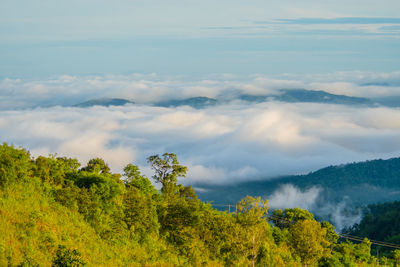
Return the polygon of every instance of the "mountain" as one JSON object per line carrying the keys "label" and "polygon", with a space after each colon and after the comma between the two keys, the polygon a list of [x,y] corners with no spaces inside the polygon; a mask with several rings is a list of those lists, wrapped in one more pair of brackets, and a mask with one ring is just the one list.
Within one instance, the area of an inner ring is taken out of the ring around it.
{"label": "mountain", "polygon": [[348,96],[342,95],[331,94],[324,91],[320,91],[301,89],[283,89],[279,90],[279,94],[262,96],[263,95],[250,95],[244,94],[239,96],[239,99],[250,102],[254,102],[259,103],[272,100],[277,101],[293,103],[298,102],[324,103],[331,104],[356,105],[372,105],[374,102],[367,98],[355,97]]}
{"label": "mountain", "polygon": [[112,106],[122,106],[128,104],[135,104],[135,102],[129,100],[118,98],[102,98],[100,99],[94,99],[90,100],[74,105],[74,107],[79,107],[83,108],[95,106],[107,106],[105,107]]}
{"label": "mountain", "polygon": [[[378,203],[369,205],[363,208],[363,217],[360,222],[345,230],[346,234],[354,236],[364,236],[369,238],[369,239],[382,241],[400,246],[400,201],[393,201],[395,202]],[[379,253],[385,252],[386,256],[390,255],[391,249],[383,247],[379,247]],[[376,254],[376,249],[373,253]]]}
{"label": "mountain", "polygon": [[[294,89],[280,89],[277,94],[263,95],[257,95],[243,94],[226,97],[227,96],[221,96],[217,98],[212,98],[201,96],[182,99],[173,99],[154,103],[153,106],[164,107],[173,107],[188,106],[199,109],[215,106],[222,103],[226,104],[236,100],[241,100],[250,103],[259,103],[273,101],[277,101],[291,103],[316,103],[331,104],[350,105],[375,106],[379,105],[383,106],[396,107],[400,106],[400,97],[391,97],[371,99],[367,98],[333,94],[318,90]],[[102,98],[100,99],[93,99],[74,105],[74,107],[83,107],[81,108],[96,106],[122,106],[128,104],[135,104],[135,102],[126,99],[118,98]]]}
{"label": "mountain", "polygon": [[376,102],[383,106],[392,107],[400,107],[400,96],[390,96],[386,97],[383,97],[372,99]]}
{"label": "mountain", "polygon": [[390,83],[386,82],[370,82],[368,83],[364,83],[360,85],[363,86],[382,86],[386,87],[393,86]]}
{"label": "mountain", "polygon": [[400,200],[400,158],[394,158],[385,160],[381,159],[335,166],[330,166],[305,175],[297,175],[280,177],[272,179],[239,183],[234,185],[196,185],[194,186],[201,189],[198,193],[199,197],[205,201],[212,201],[215,203],[234,203],[247,195],[260,196],[267,198],[282,186],[287,184],[291,184],[303,191],[313,187],[318,187],[323,190],[318,199],[322,203],[339,203],[345,199],[353,206],[370,204],[370,203]]}
{"label": "mountain", "polygon": [[275,97],[275,99],[279,101],[290,102],[306,102],[323,103],[338,104],[355,105],[353,104],[360,105],[358,104],[367,105],[372,104],[371,100],[366,98],[354,97],[342,95],[331,94],[324,91],[317,91],[301,89],[293,89],[289,90],[281,90],[282,94]]}
{"label": "mountain", "polygon": [[191,97],[193,98],[179,99],[175,99],[156,103],[155,106],[168,107],[189,106],[194,107],[192,108],[200,109],[211,106],[215,106],[216,105],[218,101],[216,99],[205,97]]}
{"label": "mountain", "polygon": [[[302,89],[280,89],[277,94],[261,95],[239,94],[241,95],[226,98],[221,96],[217,99],[205,97],[195,97],[183,99],[174,99],[166,101],[162,101],[155,104],[155,106],[169,107],[188,106],[199,109],[214,106],[220,103],[228,103],[235,100],[240,100],[251,103],[259,103],[273,101],[277,101],[293,103],[299,102],[314,103],[338,104],[347,105],[372,105],[377,102],[367,98],[355,97],[343,95],[330,94],[324,91],[318,91]],[[382,101],[382,105],[386,105],[386,101]]]}

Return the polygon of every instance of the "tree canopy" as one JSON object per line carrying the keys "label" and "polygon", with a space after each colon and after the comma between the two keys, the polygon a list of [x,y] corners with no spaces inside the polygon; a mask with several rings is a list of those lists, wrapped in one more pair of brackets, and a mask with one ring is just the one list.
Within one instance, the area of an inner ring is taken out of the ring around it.
{"label": "tree canopy", "polygon": [[[149,157],[148,161],[154,172],[153,179],[163,185],[160,193],[133,162],[125,167],[123,175],[112,172],[103,159],[95,158],[82,167],[76,159],[56,156],[56,155],[33,157],[24,149],[2,144],[0,150],[0,266],[234,266],[368,266],[376,263],[376,258],[370,255],[371,243],[367,240],[359,244],[339,241],[332,225],[326,222],[319,223],[310,212],[298,208],[274,211],[270,215],[267,201],[259,197],[246,197],[236,204],[235,212],[219,211],[213,208],[211,204],[200,201],[192,187],[179,185],[178,178],[185,177],[188,169],[180,164],[175,154],[169,153]],[[387,257],[385,263],[394,266],[400,262],[400,255],[397,251]]]}

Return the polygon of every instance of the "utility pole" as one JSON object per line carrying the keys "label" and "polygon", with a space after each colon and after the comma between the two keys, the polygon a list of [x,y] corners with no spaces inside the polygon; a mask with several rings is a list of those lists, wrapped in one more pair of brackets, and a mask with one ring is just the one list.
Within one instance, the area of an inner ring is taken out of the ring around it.
{"label": "utility pole", "polygon": [[379,246],[377,246],[377,266],[379,267]]}

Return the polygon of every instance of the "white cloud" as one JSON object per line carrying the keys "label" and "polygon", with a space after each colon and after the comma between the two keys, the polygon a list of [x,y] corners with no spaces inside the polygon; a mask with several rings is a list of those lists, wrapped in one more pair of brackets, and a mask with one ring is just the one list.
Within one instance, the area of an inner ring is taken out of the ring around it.
{"label": "white cloud", "polygon": [[[94,77],[74,77],[66,76],[45,81],[26,81],[5,79],[0,82],[0,101],[4,104],[0,116],[0,132],[1,140],[26,147],[35,154],[57,153],[64,156],[78,157],[84,163],[91,157],[102,157],[109,162],[114,171],[121,171],[124,165],[133,161],[143,167],[147,166],[146,157],[167,152],[177,153],[182,163],[189,166],[189,173],[185,183],[233,183],[237,181],[268,178],[282,175],[308,172],[329,165],[378,158],[398,157],[400,150],[400,110],[396,108],[378,107],[358,107],[323,104],[268,102],[251,105],[240,101],[224,103],[216,106],[198,110],[190,107],[167,108],[155,107],[145,103],[189,95],[194,90],[193,95],[209,92],[210,96],[218,95],[226,97],[240,93],[266,94],[274,92],[282,86],[295,88],[299,85],[307,86],[321,81],[323,77],[302,77],[291,77],[275,79],[261,76],[241,77],[214,77],[191,82],[169,77],[165,78],[151,74],[139,75]],[[59,106],[44,108],[21,109],[25,103],[34,106],[50,103],[61,104],[68,100],[70,104],[96,97],[126,97],[138,101],[136,95],[143,103],[139,105],[129,105],[121,107],[94,107],[85,109]],[[345,88],[349,83],[354,91],[364,89],[359,85],[367,75],[361,74],[349,82],[341,78]],[[381,75],[373,81],[397,81],[397,74]],[[42,88],[43,92],[36,95],[31,92],[32,88]],[[339,77],[348,77],[343,74],[335,74]],[[341,88],[337,83],[333,87]]]}
{"label": "white cloud", "polygon": [[308,210],[313,208],[318,197],[322,190],[321,188],[317,187],[313,187],[307,190],[302,191],[296,187],[291,184],[285,184],[275,191],[272,195],[268,197],[268,204],[270,208],[275,209],[295,208],[297,207]]}
{"label": "white cloud", "polygon": [[39,106],[60,105],[73,105],[90,99],[106,97],[116,97],[129,99],[141,104],[172,99],[179,99],[197,96],[203,96],[213,98],[221,97],[229,99],[238,94],[263,95],[278,94],[281,89],[305,88],[311,90],[321,90],[335,94],[364,97],[377,97],[400,96],[400,72],[384,73],[352,72],[339,72],[330,74],[302,75],[283,75],[276,77],[270,77],[263,75],[254,75],[239,77],[223,75],[196,80],[181,79],[177,77],[166,77],[153,74],[143,75],[138,74],[126,75],[88,76],[79,77],[65,75],[47,80],[26,80],[6,78],[0,81],[0,109],[30,108]]}
{"label": "white cloud", "polygon": [[349,197],[344,197],[338,204],[333,204],[328,202],[322,198],[324,189],[320,187],[314,186],[305,190],[303,190],[291,184],[284,184],[273,192],[271,195],[267,197],[269,207],[272,209],[279,209],[294,208],[298,207],[302,209],[306,209],[332,222],[338,232],[339,232],[345,227],[352,226],[360,221],[362,216],[360,209],[349,204],[350,200]]}

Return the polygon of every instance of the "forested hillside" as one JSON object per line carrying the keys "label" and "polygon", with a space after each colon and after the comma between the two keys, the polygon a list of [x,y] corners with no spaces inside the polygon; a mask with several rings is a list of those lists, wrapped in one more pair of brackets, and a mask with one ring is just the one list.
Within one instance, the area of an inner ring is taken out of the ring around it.
{"label": "forested hillside", "polygon": [[[163,187],[160,192],[155,189],[149,179],[141,174],[137,166],[130,164],[125,167],[123,175],[111,172],[107,164],[102,159],[94,158],[83,167],[76,159],[54,156],[33,158],[26,150],[3,144],[0,149],[0,266],[234,266],[376,266],[376,258],[370,255],[370,242],[366,240],[359,244],[347,242],[340,243],[332,225],[326,222],[317,222],[309,211],[298,209],[275,210],[273,214],[268,214],[268,202],[259,198],[247,197],[238,202],[236,212],[230,213],[215,210],[210,205],[199,200],[191,187],[185,187],[177,183],[177,178],[185,176],[188,170],[185,166],[180,165],[175,154],[154,155],[147,159],[154,172],[153,179]],[[400,260],[396,253],[392,258],[380,260],[393,267]]]}
{"label": "forested hillside", "polygon": [[[378,240],[398,245],[400,244],[400,202],[396,201],[392,202],[373,204],[369,205],[363,209],[363,218],[361,222],[346,230],[347,233],[351,235],[362,236],[367,236],[374,240]],[[390,252],[386,247],[379,247],[380,251],[386,253],[386,254]]]}
{"label": "forested hillside", "polygon": [[378,202],[394,201],[400,198],[400,158],[393,158],[385,160],[380,159],[334,166],[330,166],[305,175],[297,175],[281,177],[258,181],[246,182],[238,184],[225,186],[219,186],[197,185],[201,188],[205,188],[204,192],[199,193],[201,199],[206,200],[213,200],[220,203],[226,203],[233,202],[247,195],[258,195],[267,197],[284,184],[291,184],[303,190],[315,186],[320,187],[323,191],[318,200],[321,203],[336,203],[341,202],[345,196],[353,206],[360,206]]}

